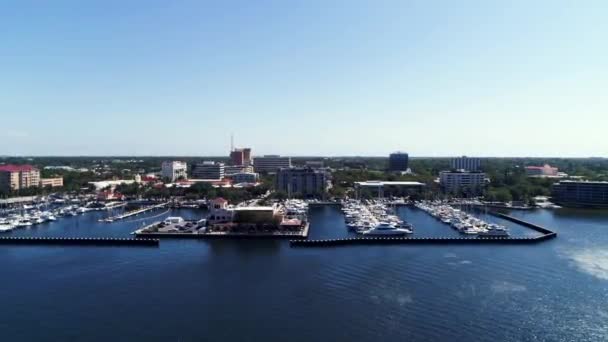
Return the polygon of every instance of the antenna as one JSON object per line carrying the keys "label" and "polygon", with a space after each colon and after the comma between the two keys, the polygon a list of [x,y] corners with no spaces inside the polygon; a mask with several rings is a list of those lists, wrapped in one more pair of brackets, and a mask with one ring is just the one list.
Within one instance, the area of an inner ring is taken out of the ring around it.
{"label": "antenna", "polygon": [[230,144],[231,144],[230,149],[231,152],[234,151],[234,135],[235,134],[231,133],[231,137]]}

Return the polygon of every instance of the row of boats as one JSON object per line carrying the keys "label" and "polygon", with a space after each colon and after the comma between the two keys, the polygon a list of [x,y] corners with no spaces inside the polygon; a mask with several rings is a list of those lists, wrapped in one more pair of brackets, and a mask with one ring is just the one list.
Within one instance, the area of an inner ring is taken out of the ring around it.
{"label": "row of boats", "polygon": [[381,201],[367,201],[363,202],[358,200],[350,200],[342,202],[342,210],[344,214],[345,221],[349,229],[363,235],[380,236],[384,236],[405,235],[413,233],[413,226],[399,218],[395,213],[393,207]]}
{"label": "row of boats", "polygon": [[506,227],[498,224],[486,222],[462,210],[455,208],[450,205],[439,202],[419,202],[414,205],[420,209],[426,212],[440,221],[446,224],[450,225],[461,233],[466,234],[476,235],[480,237],[508,237],[509,233]]}
{"label": "row of boats", "polygon": [[59,217],[68,216],[76,216],[89,210],[84,207],[74,206],[70,205],[52,210],[43,210],[37,209],[26,211],[25,209],[21,214],[13,213],[5,217],[0,217],[0,232],[7,232],[16,228],[27,227],[47,222],[56,221]]}

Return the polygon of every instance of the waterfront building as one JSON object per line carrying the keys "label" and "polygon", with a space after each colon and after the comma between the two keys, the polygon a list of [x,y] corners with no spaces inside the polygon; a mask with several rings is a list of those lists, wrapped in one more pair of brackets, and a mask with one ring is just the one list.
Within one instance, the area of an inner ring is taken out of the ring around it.
{"label": "waterfront building", "polygon": [[187,163],[180,161],[163,161],[161,168],[161,177],[168,179],[172,182],[176,180],[181,178],[186,179],[187,177]]}
{"label": "waterfront building", "polygon": [[425,188],[426,184],[413,181],[363,181],[361,182],[355,182],[355,192],[357,198],[361,197],[363,193],[369,193],[371,196],[376,197],[394,196],[402,197],[421,192]]}
{"label": "waterfront building", "polygon": [[394,172],[404,172],[408,170],[409,157],[407,153],[401,152],[396,152],[389,155],[389,171]]}
{"label": "waterfront building", "polygon": [[480,171],[481,162],[481,158],[475,158],[463,156],[461,157],[453,158],[451,162],[451,166],[453,170],[478,171]]}
{"label": "waterfront building", "polygon": [[278,170],[275,180],[277,190],[282,191],[290,195],[299,194],[297,195],[307,196],[318,195],[326,192],[329,186],[329,174],[324,170],[315,169],[308,167],[292,167],[290,168],[282,168]]}
{"label": "waterfront building", "polygon": [[36,167],[29,165],[14,165],[10,164],[8,165],[0,165],[0,190],[7,191],[15,191],[21,189],[32,187],[36,187],[40,185],[40,172]]}
{"label": "waterfront building", "polygon": [[542,166],[527,166],[525,167],[526,173],[528,176],[535,177],[557,177],[559,173],[557,167],[552,167],[548,164],[546,164]]}
{"label": "waterfront building", "polygon": [[262,157],[254,157],[253,161],[255,172],[262,173],[272,173],[277,172],[278,169],[283,168],[288,168],[292,166],[290,157],[283,157],[276,155],[266,155]]}
{"label": "waterfront building", "polygon": [[234,184],[247,183],[257,183],[259,179],[259,175],[258,173],[248,172],[240,172],[242,173],[237,173],[233,174],[230,176]]}
{"label": "waterfront building", "polygon": [[222,163],[210,161],[204,161],[201,163],[197,163],[194,168],[192,173],[192,177],[196,179],[207,179],[220,180],[224,178],[225,174],[225,165]]}
{"label": "waterfront building", "polygon": [[449,192],[469,192],[472,194],[476,194],[480,193],[486,183],[486,174],[482,172],[472,172],[459,170],[461,171],[442,171],[439,178],[440,184],[444,191]]}
{"label": "waterfront building", "polygon": [[48,187],[46,186],[55,187],[62,187],[63,185],[63,177],[55,177],[53,178],[41,178],[40,181],[40,186],[43,187]]}
{"label": "waterfront building", "polygon": [[608,182],[592,181],[572,181],[566,180],[553,185],[552,192],[552,201],[563,206],[588,207],[608,207]]}
{"label": "waterfront building", "polygon": [[224,175],[226,176],[230,176],[239,173],[251,173],[254,171],[253,166],[247,165],[225,165],[224,170]]}

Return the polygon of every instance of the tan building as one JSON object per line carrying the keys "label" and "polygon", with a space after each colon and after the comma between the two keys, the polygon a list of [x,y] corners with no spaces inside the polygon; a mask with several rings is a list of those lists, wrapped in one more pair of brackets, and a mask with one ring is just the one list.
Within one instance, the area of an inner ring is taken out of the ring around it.
{"label": "tan building", "polygon": [[38,169],[30,165],[12,165],[0,165],[0,190],[11,191],[27,188],[40,185],[40,173]]}
{"label": "tan building", "polygon": [[55,187],[62,187],[63,185],[63,178],[61,177],[57,177],[53,178],[41,178],[40,181],[40,186],[43,187],[48,187],[46,186]]}

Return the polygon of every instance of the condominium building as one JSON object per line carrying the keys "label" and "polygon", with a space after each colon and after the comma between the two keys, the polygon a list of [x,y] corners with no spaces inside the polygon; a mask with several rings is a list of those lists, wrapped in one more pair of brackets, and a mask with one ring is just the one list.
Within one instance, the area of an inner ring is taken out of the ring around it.
{"label": "condominium building", "polygon": [[270,173],[277,172],[278,169],[283,168],[287,168],[291,167],[291,157],[283,157],[276,155],[266,155],[262,157],[254,157],[253,162],[255,171],[259,173]]}
{"label": "condominium building", "polygon": [[0,189],[7,190],[17,190],[37,186],[39,185],[40,177],[40,173],[38,169],[30,165],[2,165],[0,168]]}
{"label": "condominium building", "polygon": [[46,186],[55,187],[62,187],[63,185],[63,178],[61,177],[56,177],[52,178],[41,178],[40,181],[40,186],[43,187],[48,187]]}
{"label": "condominium building", "polygon": [[553,185],[552,194],[552,201],[564,206],[587,207],[608,207],[608,182],[590,181],[561,181],[558,183]]}
{"label": "condominium building", "polygon": [[396,152],[389,155],[389,168],[388,166],[389,171],[394,172],[404,172],[408,170],[409,157],[407,153],[401,152]]}
{"label": "condominium building", "polygon": [[282,168],[277,171],[276,178],[276,188],[278,191],[282,191],[290,195],[300,195],[304,196],[317,195],[323,193],[328,189],[329,183],[329,175],[326,171],[305,167],[300,167],[298,168],[292,167],[290,168]]}
{"label": "condominium building", "polygon": [[161,169],[161,177],[169,179],[172,183],[176,180],[181,178],[186,179],[187,177],[187,163],[180,161],[163,161]]}
{"label": "condominium building", "polygon": [[192,178],[197,179],[220,180],[224,178],[225,174],[225,165],[222,163],[210,161],[205,161],[196,164],[193,170],[192,174]]}
{"label": "condominium building", "polygon": [[257,183],[259,179],[259,175],[258,173],[248,172],[243,172],[241,173],[237,173],[233,174],[230,176],[234,184],[245,183]]}
{"label": "condominium building", "polygon": [[452,159],[451,164],[452,169],[454,170],[477,171],[481,170],[480,169],[481,163],[481,159],[479,158],[474,158],[463,156]]}
{"label": "condominium building", "polygon": [[441,187],[447,192],[461,192],[479,193],[483,188],[486,183],[486,174],[482,172],[456,171],[442,171],[439,178]]}
{"label": "condominium building", "polygon": [[7,191],[13,191],[30,187],[39,186],[40,182],[40,173],[38,169],[30,165],[0,165],[0,190]]}

